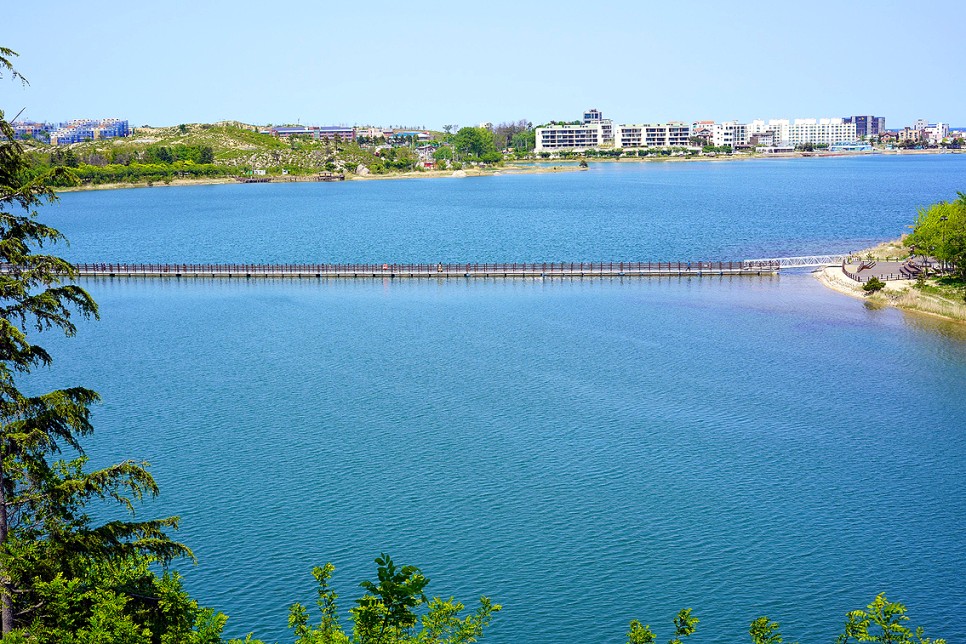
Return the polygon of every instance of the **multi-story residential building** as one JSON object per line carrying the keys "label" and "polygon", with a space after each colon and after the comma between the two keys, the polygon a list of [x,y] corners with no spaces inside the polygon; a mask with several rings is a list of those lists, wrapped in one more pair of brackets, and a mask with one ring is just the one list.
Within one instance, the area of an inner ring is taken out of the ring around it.
{"label": "multi-story residential building", "polygon": [[609,119],[604,119],[602,113],[594,107],[584,112],[583,117],[583,124],[588,125],[600,124],[602,127],[603,142],[608,143],[614,140],[613,120]]}
{"label": "multi-story residential building", "polygon": [[841,118],[823,118],[821,119],[773,119],[766,122],[762,120],[755,120],[748,124],[746,130],[746,140],[750,141],[751,137],[757,136],[759,141],[763,140],[761,135],[770,134],[774,145],[789,145],[794,146],[808,143],[815,144],[826,144],[847,143],[856,141],[856,124]]}
{"label": "multi-story residential building", "polygon": [[60,123],[56,129],[50,133],[50,142],[54,145],[63,145],[98,139],[125,137],[130,135],[130,129],[127,120],[113,119],[92,120],[88,119],[78,119],[64,123]]}
{"label": "multi-story residential building", "polygon": [[861,139],[868,137],[878,136],[886,130],[884,117],[878,117],[870,115],[857,115],[844,118],[845,123],[855,123],[856,127],[856,138]]}
{"label": "multi-story residential building", "polygon": [[344,141],[349,140],[355,140],[356,135],[355,128],[344,126],[321,126],[317,128],[315,137],[317,140],[328,139],[330,140],[338,138]]}
{"label": "multi-story residential building", "polygon": [[268,132],[279,138],[288,138],[294,136],[310,136],[314,139],[317,139],[316,132],[318,128],[315,126],[277,126],[269,128]]}
{"label": "multi-story residential building", "polygon": [[671,122],[664,124],[640,124],[620,125],[616,126],[615,141],[615,146],[619,148],[647,148],[651,147],[658,148],[685,147],[689,146],[689,139],[691,135],[691,126],[681,122]]}
{"label": "multi-story residential building", "polygon": [[776,139],[775,131],[770,130],[765,131],[749,135],[748,140],[748,146],[755,148],[772,148],[781,142]]}
{"label": "multi-story residential building", "polygon": [[919,142],[925,140],[925,130],[914,127],[906,127],[898,131],[897,136],[898,141],[902,141]]}
{"label": "multi-story residential building", "polygon": [[366,138],[370,140],[374,140],[380,138],[384,138],[388,139],[392,135],[392,131],[386,131],[381,128],[375,127],[365,127],[363,128],[355,128],[355,136],[358,138]]}
{"label": "multi-story residential building", "polygon": [[938,145],[949,137],[949,128],[947,123],[936,123],[934,124],[930,124],[924,129],[925,137],[931,144]]}
{"label": "multi-story residential building", "polygon": [[354,140],[356,136],[355,128],[344,126],[278,126],[270,128],[264,132],[269,133],[280,138],[288,138],[292,136],[311,136],[313,140],[332,139],[337,137],[343,140]]}
{"label": "multi-story residential building", "polygon": [[563,150],[583,150],[600,147],[604,142],[603,124],[599,123],[588,124],[550,125],[535,129],[535,151],[538,153],[546,151]]}
{"label": "multi-story residential building", "polygon": [[789,135],[790,121],[786,119],[773,119],[766,121],[758,119],[753,121],[747,125],[746,133],[749,138],[755,135],[769,135],[773,141],[773,145],[778,145],[788,141]]}
{"label": "multi-story residential building", "polygon": [[906,127],[898,131],[897,136],[899,141],[919,142],[926,143],[933,145],[938,145],[949,138],[949,126],[945,123],[929,123],[922,119],[918,119],[912,127]]}
{"label": "multi-story residential building", "polygon": [[795,119],[789,126],[789,133],[787,141],[790,145],[815,144],[825,144],[829,145],[856,141],[856,126],[854,122],[848,124],[843,118],[824,118],[820,119]]}
{"label": "multi-story residential building", "polygon": [[36,140],[45,141],[49,139],[51,130],[56,129],[54,125],[46,123],[21,121],[16,121],[11,124],[14,134],[14,139],[22,139],[31,138]]}
{"label": "multi-story residential building", "polygon": [[737,121],[732,121],[721,123],[714,123],[712,130],[712,145],[719,147],[725,146],[729,146],[733,149],[746,146],[748,142],[748,126]]}
{"label": "multi-story residential building", "polygon": [[701,141],[700,145],[711,145],[713,139],[715,122],[713,121],[705,120],[692,123],[691,130],[691,134],[690,138],[699,139]]}

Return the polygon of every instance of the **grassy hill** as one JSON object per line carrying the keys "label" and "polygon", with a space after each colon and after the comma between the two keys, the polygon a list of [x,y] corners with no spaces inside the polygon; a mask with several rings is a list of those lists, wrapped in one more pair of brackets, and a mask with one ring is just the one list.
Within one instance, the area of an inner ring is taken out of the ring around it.
{"label": "grassy hill", "polygon": [[170,182],[174,179],[224,178],[248,174],[254,169],[264,170],[270,176],[284,174],[304,176],[326,171],[353,173],[362,165],[368,172],[379,174],[416,169],[416,155],[406,147],[376,151],[375,146],[363,146],[353,142],[313,141],[307,137],[279,139],[269,134],[260,134],[256,126],[235,122],[222,122],[214,124],[194,124],[160,128],[140,127],[130,137],[92,141],[65,146],[52,146],[35,142],[29,144],[32,162],[37,171],[59,165],[71,167],[83,184]]}

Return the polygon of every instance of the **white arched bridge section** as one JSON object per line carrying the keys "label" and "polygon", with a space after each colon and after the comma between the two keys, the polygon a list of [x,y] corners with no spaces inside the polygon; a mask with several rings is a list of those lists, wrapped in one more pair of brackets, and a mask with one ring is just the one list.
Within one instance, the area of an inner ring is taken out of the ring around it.
{"label": "white arched bridge section", "polygon": [[749,259],[743,260],[742,265],[749,270],[756,268],[774,267],[781,268],[789,268],[820,267],[834,265],[839,265],[851,256],[847,254],[840,254],[836,255],[819,255],[792,257]]}

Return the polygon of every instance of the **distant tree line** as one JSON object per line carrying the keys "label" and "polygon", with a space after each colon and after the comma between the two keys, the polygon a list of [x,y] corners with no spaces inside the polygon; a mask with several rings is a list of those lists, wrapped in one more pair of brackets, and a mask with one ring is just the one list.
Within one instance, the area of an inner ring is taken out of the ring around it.
{"label": "distant tree line", "polygon": [[[73,172],[73,176],[83,183],[92,184],[165,181],[180,177],[193,178],[230,176],[236,172],[234,168],[216,163],[213,147],[205,145],[154,145],[141,150],[124,149],[114,150],[76,151],[72,148],[56,149],[46,154],[34,152],[30,155],[32,174],[39,175],[53,168],[70,168]],[[55,188],[70,185],[64,177],[57,176],[51,179]]]}
{"label": "distant tree line", "polygon": [[154,145],[139,151],[130,149],[82,152],[78,153],[73,148],[55,149],[46,155],[47,164],[52,167],[64,167],[76,168],[83,164],[92,166],[144,164],[171,164],[181,161],[188,161],[198,164],[215,164],[215,155],[212,147],[205,145],[179,145],[170,146]]}

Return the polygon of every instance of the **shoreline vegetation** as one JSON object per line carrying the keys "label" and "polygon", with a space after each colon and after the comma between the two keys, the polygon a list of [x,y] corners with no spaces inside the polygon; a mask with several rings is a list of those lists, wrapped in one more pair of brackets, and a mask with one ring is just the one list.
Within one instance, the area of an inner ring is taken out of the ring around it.
{"label": "shoreline vegetation", "polygon": [[581,171],[590,163],[687,162],[716,162],[774,158],[778,159],[876,155],[956,154],[965,152],[957,148],[875,150],[871,152],[830,152],[821,150],[766,154],[749,151],[716,151],[689,149],[633,149],[618,157],[615,150],[589,151],[585,154],[565,151],[552,155],[532,151],[532,141],[505,140],[508,147],[499,153],[498,149],[505,141],[494,133],[480,128],[464,128],[456,132],[430,132],[430,141],[414,137],[343,140],[337,138],[314,140],[306,135],[280,138],[245,123],[229,121],[212,124],[186,124],[163,128],[139,127],[128,137],[89,141],[56,147],[36,140],[23,141],[33,172],[38,175],[57,167],[69,167],[80,182],[53,182],[56,192],[171,186],[229,184],[245,179],[277,183],[314,182],[327,175],[354,181],[389,179],[477,177],[505,174],[534,174]]}
{"label": "shoreline vegetation", "polygon": [[[396,172],[374,175],[348,175],[345,180],[362,182],[371,181],[440,178],[454,178],[454,174],[463,178],[495,176],[513,174],[549,174],[581,171],[586,170],[573,162],[562,165],[558,162],[541,161],[531,162],[545,167],[529,167],[510,164],[502,166],[482,168],[464,168],[460,171],[446,170],[431,170]],[[59,187],[55,189],[57,193],[139,188],[239,184],[239,180],[233,177],[178,178],[165,181],[135,182],[120,182]],[[295,183],[318,183],[313,175],[283,175],[271,177],[270,183],[276,184]]]}
{"label": "shoreline vegetation", "polygon": [[[609,158],[536,159],[504,162],[498,165],[487,165],[475,167],[464,167],[460,170],[434,170],[392,171],[382,174],[346,174],[345,181],[374,181],[411,179],[487,177],[514,174],[547,174],[584,171],[589,168],[578,165],[583,160],[592,163],[610,164],[653,163],[731,162],[767,159],[797,159],[843,157],[930,155],[943,154],[966,154],[966,150],[927,149],[920,150],[826,153],[806,153],[800,152],[773,154],[742,154],[680,157],[664,156]],[[173,178],[169,180],[101,183],[84,183],[80,185],[58,187],[54,190],[59,193],[136,188],[235,184],[240,182],[234,176],[211,177]],[[270,175],[271,183],[317,183],[314,175],[290,175]]]}
{"label": "shoreline vegetation", "polygon": [[[903,311],[935,317],[961,324],[966,324],[966,304],[961,287],[933,277],[920,281],[913,279],[888,280],[880,290],[871,293],[863,290],[863,285],[847,276],[841,266],[830,266],[813,272],[814,276],[825,286],[844,295],[863,300],[873,307],[893,307]],[[886,241],[876,246],[854,253],[855,257],[869,260],[886,261],[909,257],[910,250],[905,243],[909,235],[903,235],[900,239]]]}

